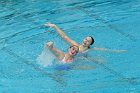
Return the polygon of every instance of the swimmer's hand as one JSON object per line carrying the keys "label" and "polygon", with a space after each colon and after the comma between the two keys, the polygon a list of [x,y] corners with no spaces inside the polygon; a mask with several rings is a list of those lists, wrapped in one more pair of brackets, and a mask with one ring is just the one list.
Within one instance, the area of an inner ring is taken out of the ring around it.
{"label": "swimmer's hand", "polygon": [[51,28],[54,28],[56,25],[55,24],[47,23],[43,25],[48,26]]}
{"label": "swimmer's hand", "polygon": [[46,45],[46,46],[48,49],[52,49],[53,47],[53,42],[48,42]]}

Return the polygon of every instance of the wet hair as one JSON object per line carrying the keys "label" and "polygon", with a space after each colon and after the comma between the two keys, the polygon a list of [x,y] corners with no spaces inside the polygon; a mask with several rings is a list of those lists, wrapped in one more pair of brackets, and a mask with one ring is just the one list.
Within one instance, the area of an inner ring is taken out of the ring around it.
{"label": "wet hair", "polygon": [[90,45],[92,45],[94,42],[94,38],[91,36],[87,36],[90,37],[91,37],[91,39],[92,41]]}

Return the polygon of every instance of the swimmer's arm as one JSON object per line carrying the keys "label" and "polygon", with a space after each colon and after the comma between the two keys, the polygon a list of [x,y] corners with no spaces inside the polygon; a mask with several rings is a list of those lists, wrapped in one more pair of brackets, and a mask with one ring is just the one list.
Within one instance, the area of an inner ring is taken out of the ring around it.
{"label": "swimmer's arm", "polygon": [[56,58],[60,61],[64,58],[65,54],[61,51],[53,47],[53,48],[48,49],[56,56]]}
{"label": "swimmer's arm", "polygon": [[78,43],[68,37],[64,32],[65,31],[62,31],[59,27],[55,25],[54,27],[61,37],[62,38],[71,46],[73,45],[77,45],[78,47]]}
{"label": "swimmer's arm", "polygon": [[77,43],[73,40],[68,37],[64,32],[65,31],[63,31],[57,26],[54,24],[48,23],[43,25],[48,26],[51,28],[55,28],[58,33],[61,37],[62,38],[66,41],[66,44],[67,42],[70,46],[74,45],[77,45],[78,47],[78,43]]}
{"label": "swimmer's arm", "polygon": [[93,47],[95,48],[90,48],[90,50],[103,51],[116,52],[126,52],[128,50],[113,50],[106,48],[101,48]]}

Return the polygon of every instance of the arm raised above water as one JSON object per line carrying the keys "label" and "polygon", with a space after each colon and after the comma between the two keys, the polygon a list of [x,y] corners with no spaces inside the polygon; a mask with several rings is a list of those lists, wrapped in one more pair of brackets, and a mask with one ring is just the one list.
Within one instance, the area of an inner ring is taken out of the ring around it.
{"label": "arm raised above water", "polygon": [[79,44],[73,40],[68,37],[64,32],[65,31],[63,31],[57,26],[54,24],[48,23],[44,25],[47,26],[48,26],[52,28],[55,28],[58,33],[61,37],[62,38],[64,38],[62,39],[66,41],[66,44],[67,42],[70,46],[75,45],[79,46]]}
{"label": "arm raised above water", "polygon": [[60,61],[64,58],[65,54],[61,51],[53,47],[53,42],[49,42],[46,44],[46,48],[47,48],[54,54],[56,58]]}

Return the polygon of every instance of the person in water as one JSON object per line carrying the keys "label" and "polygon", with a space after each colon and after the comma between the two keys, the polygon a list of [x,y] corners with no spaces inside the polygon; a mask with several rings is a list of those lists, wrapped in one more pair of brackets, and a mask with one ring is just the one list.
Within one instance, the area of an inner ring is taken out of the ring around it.
{"label": "person in water", "polygon": [[93,37],[89,36],[86,37],[83,41],[81,45],[76,42],[68,37],[59,27],[54,24],[48,23],[44,25],[47,26],[48,26],[52,28],[55,28],[56,30],[63,39],[71,46],[75,45],[79,47],[79,52],[83,52],[89,49],[90,49],[90,47],[94,42],[94,41]]}
{"label": "person in water", "polygon": [[58,50],[58,49],[53,47],[53,42],[49,42],[46,44],[46,48],[48,48],[55,56],[58,60],[59,61],[63,61],[61,62],[67,63],[72,62],[74,60],[74,56],[78,53],[79,49],[79,47],[75,45],[74,45],[69,48],[67,53],[65,53],[60,50]]}
{"label": "person in water", "polygon": [[57,32],[58,32],[62,39],[63,38],[66,42],[67,43],[71,46],[75,45],[79,47],[79,52],[83,53],[88,50],[95,50],[104,51],[119,52],[124,52],[127,50],[113,50],[105,48],[96,48],[98,47],[91,48],[91,45],[95,44],[94,43],[94,38],[91,36],[89,36],[85,37],[82,43],[83,44],[78,44],[78,43],[67,36],[64,32],[64,31],[61,30],[57,25],[49,23],[47,23],[43,25],[48,26],[51,28],[55,28]]}

